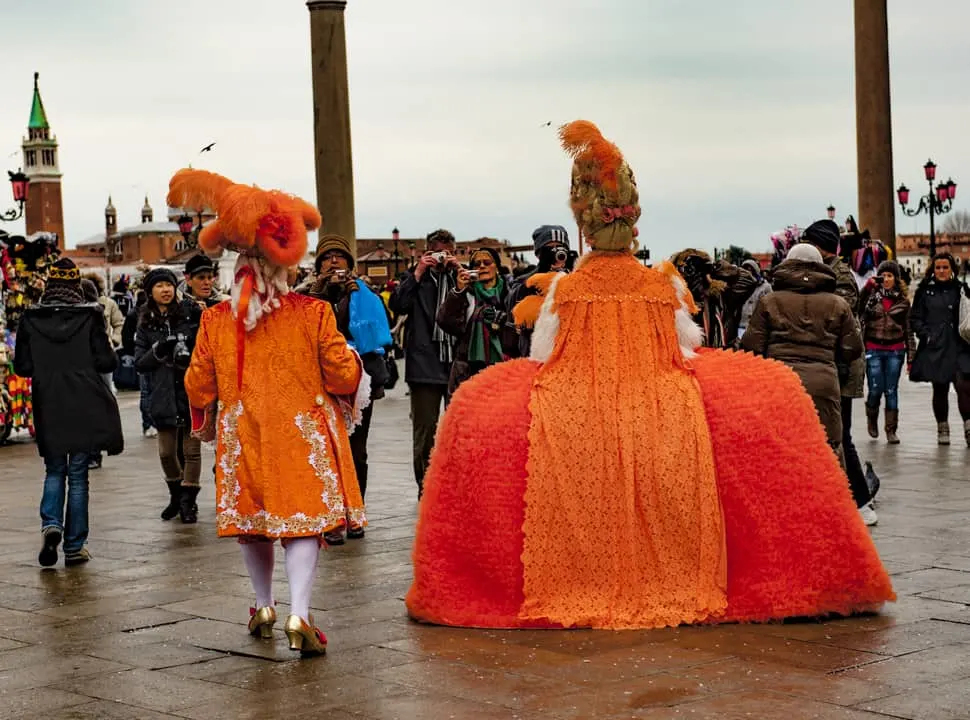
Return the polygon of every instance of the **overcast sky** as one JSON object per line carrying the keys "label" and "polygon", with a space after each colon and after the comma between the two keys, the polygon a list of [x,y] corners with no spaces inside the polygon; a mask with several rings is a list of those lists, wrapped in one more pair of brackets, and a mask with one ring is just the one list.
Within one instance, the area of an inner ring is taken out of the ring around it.
{"label": "overcast sky", "polygon": [[[846,0],[720,2],[711,0],[351,0],[346,11],[358,236],[388,236],[395,224],[407,238],[447,226],[462,240],[487,235],[523,243],[537,224],[557,222],[573,227],[566,205],[570,163],[555,142],[554,126],[576,118],[592,119],[624,151],[638,178],[643,209],[641,238],[657,257],[686,246],[744,245],[752,250],[766,249],[771,231],[819,218],[832,202],[842,215],[855,211],[854,89],[852,3]],[[40,71],[43,100],[60,148],[68,245],[102,231],[106,197],[112,193],[122,228],[136,223],[146,193],[161,217],[169,175],[187,163],[315,199],[308,11],[302,0],[170,0],[164,3],[123,0],[0,0],[5,36],[0,113],[0,152],[15,169],[30,107],[33,71]],[[939,0],[931,5],[890,0],[896,180],[920,189],[921,166],[931,155],[943,174],[963,183],[962,198],[970,197],[970,43],[970,2]],[[900,232],[926,228],[926,218],[898,220]],[[215,151],[200,158],[197,150],[215,140]]]}

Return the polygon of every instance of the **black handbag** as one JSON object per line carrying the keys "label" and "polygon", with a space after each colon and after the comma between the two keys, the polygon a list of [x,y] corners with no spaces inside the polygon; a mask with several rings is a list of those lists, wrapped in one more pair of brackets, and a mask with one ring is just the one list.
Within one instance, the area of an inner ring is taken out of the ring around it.
{"label": "black handbag", "polygon": [[395,387],[399,380],[399,371],[393,352],[386,352],[384,356],[384,361],[386,365],[387,373],[387,380],[384,386],[385,390],[391,390]]}

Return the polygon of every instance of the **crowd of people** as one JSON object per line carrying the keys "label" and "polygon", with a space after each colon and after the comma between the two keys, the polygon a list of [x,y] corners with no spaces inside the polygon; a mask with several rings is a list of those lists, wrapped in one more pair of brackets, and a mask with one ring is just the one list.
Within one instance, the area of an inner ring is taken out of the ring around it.
{"label": "crowd of people", "polygon": [[[905,366],[912,381],[932,383],[939,444],[950,443],[948,392],[953,385],[970,447],[970,292],[958,278],[958,263],[948,254],[937,255],[911,298],[904,271],[851,224],[848,233],[827,219],[786,235],[770,268],[749,259],[737,265],[688,248],[644,276],[631,255],[639,209],[633,184],[602,218],[577,209],[577,222],[585,238],[601,234],[591,253],[579,257],[564,226],[540,225],[532,235],[536,266],[512,273],[496,250],[481,247],[462,264],[451,231],[434,230],[415,266],[381,289],[357,275],[350,242],[336,234],[320,234],[312,273],[305,279],[293,269],[306,252],[306,233],[321,224],[316,210],[298,199],[241,186],[209,173],[187,170],[173,177],[169,200],[174,207],[221,206],[222,214],[199,237],[202,248],[241,250],[230,294],[219,292],[214,263],[202,252],[188,261],[182,278],[166,268],[151,269],[134,287],[121,278],[108,294],[101,278],[85,278],[69,258],[57,259],[47,270],[38,299],[24,311],[15,336],[11,375],[31,381],[36,441],[47,470],[41,502],[41,566],[54,566],[61,546],[67,566],[88,562],[88,473],[124,449],[116,390],[138,388],[143,434],[156,440],[166,494],[161,519],[197,523],[203,442],[215,442],[218,535],[238,538],[256,598],[248,628],[255,637],[270,637],[276,620],[272,590],[273,540],[283,540],[293,610],[284,627],[293,650],[319,655],[327,644],[308,612],[318,547],[365,537],[369,434],[375,405],[397,381],[396,355],[402,354],[410,408],[413,471],[420,500],[434,462],[442,473],[440,421],[458,423],[448,406],[496,367],[520,358],[536,359],[600,413],[610,408],[629,420],[646,410],[597,393],[604,382],[630,383],[662,406],[670,387],[653,386],[652,371],[679,383],[692,358],[713,358],[694,349],[743,351],[788,365],[811,400],[827,449],[815,453],[835,459],[863,523],[875,525],[874,492],[851,433],[854,402],[864,397],[868,436],[899,444],[899,383]],[[704,445],[710,431],[698,418],[704,411],[696,397],[673,414],[683,414],[673,442],[690,444],[699,497],[716,491]],[[602,307],[588,316],[572,316],[573,335],[563,334],[561,312],[613,277],[617,282],[619,321]],[[705,603],[725,609],[715,556],[711,555]],[[633,322],[646,347],[608,335]],[[534,413],[551,412],[539,393],[528,406]],[[542,452],[568,447],[554,431]],[[724,532],[713,518],[701,545]],[[601,451],[619,452],[629,438],[618,436]],[[575,188],[574,210],[586,201]]]}

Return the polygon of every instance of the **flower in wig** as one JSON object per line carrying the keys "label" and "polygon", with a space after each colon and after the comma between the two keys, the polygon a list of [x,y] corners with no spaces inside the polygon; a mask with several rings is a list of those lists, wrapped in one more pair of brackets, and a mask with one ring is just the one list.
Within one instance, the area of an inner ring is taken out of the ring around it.
{"label": "flower in wig", "polygon": [[599,129],[590,121],[578,120],[563,126],[559,132],[563,148],[574,158],[570,203],[577,225],[592,247],[598,250],[629,251],[636,247],[636,225],[641,213],[637,187],[634,175],[617,146],[603,137]]}

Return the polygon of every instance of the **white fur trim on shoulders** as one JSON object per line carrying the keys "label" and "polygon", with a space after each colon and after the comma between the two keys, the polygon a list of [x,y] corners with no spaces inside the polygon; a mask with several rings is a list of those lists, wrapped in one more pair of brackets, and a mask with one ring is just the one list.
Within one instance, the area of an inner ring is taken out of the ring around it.
{"label": "white fur trim on shoulders", "polygon": [[547,292],[532,334],[530,359],[537,362],[546,362],[551,355],[554,348],[560,325],[559,314],[553,310],[557,286],[565,274],[559,273],[552,281]]}
{"label": "white fur trim on shoulders", "polygon": [[684,280],[679,274],[669,276],[672,284],[676,290],[678,299],[681,307],[675,311],[675,322],[680,348],[685,359],[696,357],[696,349],[703,344],[703,331],[694,321],[689,312],[687,299],[689,291]]}

